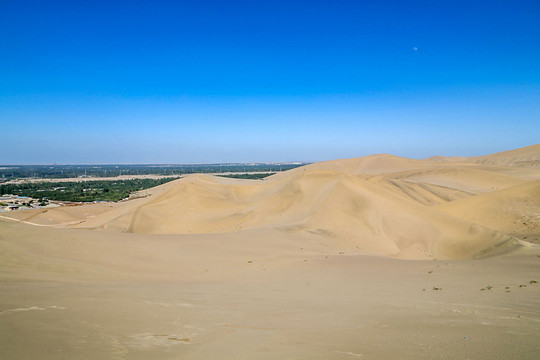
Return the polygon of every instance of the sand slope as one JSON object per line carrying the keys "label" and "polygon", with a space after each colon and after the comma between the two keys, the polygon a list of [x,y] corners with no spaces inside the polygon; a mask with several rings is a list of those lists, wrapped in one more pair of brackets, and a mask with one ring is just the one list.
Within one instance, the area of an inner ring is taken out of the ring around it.
{"label": "sand slope", "polygon": [[[111,220],[108,213],[99,228],[116,231],[155,234],[225,233],[260,228],[274,228],[282,230],[284,234],[299,232],[357,249],[361,252],[405,258],[461,258],[472,257],[489,247],[516,242],[507,236],[424,206],[360,177],[313,170],[309,170],[296,177],[255,184],[245,184],[241,181],[236,184],[222,184],[218,178],[201,175],[186,177],[160,195],[150,199],[140,206],[128,209],[121,215]],[[101,217],[96,217],[92,224],[97,225]]]}
{"label": "sand slope", "polygon": [[[276,229],[284,235],[297,234],[333,245],[354,249],[358,252],[409,259],[424,259],[435,258],[454,259],[469,258],[508,250],[519,244],[512,236],[523,239],[532,232],[523,229],[495,226],[499,221],[482,221],[470,216],[460,207],[444,207],[444,204],[473,204],[478,194],[487,194],[508,188],[515,188],[512,197],[530,197],[534,188],[527,185],[540,177],[540,170],[532,168],[514,170],[509,166],[444,162],[409,159],[383,154],[365,157],[316,163],[275,175],[263,181],[245,181],[205,175],[192,175],[149,191],[151,196],[108,207],[101,207],[90,216],[83,211],[71,211],[67,208],[51,209],[47,213],[33,214],[28,218],[37,223],[50,224],[55,222],[77,228],[147,234],[198,234],[229,233],[260,229]],[[490,155],[491,162],[496,163],[499,158],[507,165],[510,157],[522,162],[525,155],[531,158],[531,149],[536,150],[538,146],[519,151]],[[512,224],[536,209],[537,200],[532,199],[533,205],[519,213],[509,214],[506,221]],[[527,226],[535,228],[534,218]]]}
{"label": "sand slope", "polygon": [[516,166],[502,153],[504,164],[497,163],[497,153],[491,157],[491,163],[415,160],[383,155],[318,163],[278,174],[263,181],[249,181],[194,175],[148,190],[148,197],[125,202],[65,207],[43,210],[2,213],[0,222],[0,359],[273,359],[499,359],[537,359],[540,352],[540,247],[530,242],[537,242],[540,208],[540,170],[532,166]]}
{"label": "sand slope", "polygon": [[483,156],[473,157],[466,158],[465,162],[471,162],[481,164],[504,165],[508,166],[531,167],[540,168],[540,144],[536,144],[530,146]]}
{"label": "sand slope", "polygon": [[505,189],[440,205],[438,209],[447,213],[488,227],[511,235],[530,242],[536,243],[540,243],[540,181],[533,181],[520,185]]}
{"label": "sand slope", "polygon": [[516,238],[524,240],[537,234],[538,222],[536,215],[539,205],[536,179],[540,179],[540,170],[532,166],[514,167],[539,156],[540,145],[476,158],[469,158],[462,162],[415,160],[385,154],[316,163],[275,175],[262,181],[237,180],[206,175],[191,175],[148,191],[149,197],[112,205],[91,205],[73,208],[61,208],[15,214],[20,220],[42,225],[145,234],[219,234],[261,229],[275,229],[285,237],[295,233],[317,241],[352,249],[362,254],[373,254],[408,259],[461,259],[500,253],[520,245]]}
{"label": "sand slope", "polygon": [[424,159],[428,161],[451,162],[455,162],[470,163],[483,164],[498,165],[518,167],[531,167],[536,168],[540,167],[540,144],[533,145],[517,149],[500,152],[488,155],[472,157],[457,157],[435,156]]}
{"label": "sand slope", "polygon": [[183,235],[159,235],[59,229],[0,222],[0,340],[0,359],[184,359],[194,360],[227,359],[318,359],[343,360],[362,357],[376,359],[536,359],[539,351],[538,334],[540,327],[540,285],[531,281],[540,281],[540,251],[538,247],[524,247],[511,254],[479,260],[451,261],[405,261],[380,257],[356,255],[298,235],[283,236],[276,230],[262,230],[223,234]]}

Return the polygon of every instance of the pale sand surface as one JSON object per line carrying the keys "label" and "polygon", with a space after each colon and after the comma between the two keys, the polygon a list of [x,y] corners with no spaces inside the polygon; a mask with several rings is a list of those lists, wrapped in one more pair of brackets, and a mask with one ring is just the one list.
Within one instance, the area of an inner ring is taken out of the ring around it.
{"label": "pale sand surface", "polygon": [[[413,160],[384,155],[314,164],[275,175],[263,181],[244,181],[197,174],[148,190],[148,197],[117,204],[99,204],[10,213],[0,220],[0,359],[480,359],[537,359],[540,353],[540,283],[540,263],[539,228],[540,218],[539,169],[534,164],[540,153],[538,146],[489,156],[480,160]],[[509,160],[514,155],[518,166]]]}

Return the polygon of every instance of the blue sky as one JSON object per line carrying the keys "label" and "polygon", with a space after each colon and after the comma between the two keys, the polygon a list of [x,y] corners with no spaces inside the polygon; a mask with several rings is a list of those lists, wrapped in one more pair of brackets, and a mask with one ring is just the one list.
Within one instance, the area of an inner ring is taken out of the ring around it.
{"label": "blue sky", "polygon": [[540,1],[142,1],[0,1],[0,127],[3,131],[0,164],[244,162],[257,161],[316,161],[384,153],[417,158],[435,155],[480,155],[540,143]]}

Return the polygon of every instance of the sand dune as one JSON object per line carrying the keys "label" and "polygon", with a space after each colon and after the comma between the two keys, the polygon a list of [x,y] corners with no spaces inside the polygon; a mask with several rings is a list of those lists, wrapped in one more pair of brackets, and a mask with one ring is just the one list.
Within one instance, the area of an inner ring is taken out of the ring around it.
{"label": "sand dune", "polygon": [[540,169],[534,164],[540,147],[536,146],[474,159],[416,160],[387,155],[322,162],[280,173],[261,181],[238,180],[205,175],[193,175],[147,190],[148,197],[123,202],[85,205],[5,213],[0,218],[0,359],[235,359],[345,359],[365,357],[375,359],[404,358],[536,359],[540,350],[537,339],[540,328],[540,245]]}
{"label": "sand dune", "polygon": [[[261,228],[277,228],[286,233],[300,232],[358,249],[359,252],[413,259],[435,258],[463,258],[472,257],[487,248],[505,243],[516,244],[511,238],[419,204],[360,177],[318,171],[309,169],[298,176],[259,183],[245,184],[241,181],[236,184],[224,184],[214,177],[201,175],[186,177],[159,195],[135,207],[124,209],[122,214],[110,220],[110,214],[103,215],[104,219],[99,228],[115,231],[156,234],[185,234],[224,233]],[[100,220],[99,216],[92,221],[95,226]],[[81,223],[81,227],[90,225]]]}
{"label": "sand dune", "polygon": [[471,162],[481,164],[503,165],[508,166],[518,166],[533,167],[537,168],[540,167],[540,144],[536,144],[518,149],[501,152],[489,155],[474,157],[470,157],[465,160],[467,162]]}
{"label": "sand dune", "polygon": [[458,217],[468,220],[533,243],[540,243],[540,181],[532,181],[527,183],[481,195],[455,201],[437,206],[440,210]]}
{"label": "sand dune", "polygon": [[531,167],[536,168],[540,167],[540,144],[537,144],[513,150],[500,152],[488,155],[472,157],[457,157],[435,156],[424,159],[428,161],[451,162],[457,162],[496,165],[519,167]]}
{"label": "sand dune", "polygon": [[[540,170],[532,167],[515,170],[510,167],[536,157],[535,151],[540,151],[539,145],[482,157],[478,164],[470,158],[460,163],[408,159],[386,154],[316,163],[275,175],[262,181],[250,181],[230,179],[206,175],[192,175],[148,191],[152,196],[110,206],[83,206],[75,209],[59,208],[29,215],[25,220],[40,224],[64,224],[73,228],[147,234],[218,234],[260,229],[278,229],[285,237],[294,233],[353,249],[362,254],[371,254],[408,259],[464,259],[507,251],[520,245],[516,238],[523,239],[536,234],[536,220],[534,213],[537,209],[539,200],[534,191],[534,179],[540,179]],[[497,205],[502,199],[498,192],[511,187],[511,199],[529,199],[530,207],[513,206],[521,212],[504,212],[505,220],[500,221],[494,212],[503,213]],[[527,226],[502,226],[503,223],[516,224],[524,218]],[[479,207],[499,210],[485,211],[483,216],[477,214]],[[479,197],[480,193],[494,196]]]}

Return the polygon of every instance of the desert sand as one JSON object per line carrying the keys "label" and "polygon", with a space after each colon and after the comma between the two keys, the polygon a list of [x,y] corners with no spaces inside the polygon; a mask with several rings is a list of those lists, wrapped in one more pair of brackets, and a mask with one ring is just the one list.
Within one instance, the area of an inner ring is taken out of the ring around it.
{"label": "desert sand", "polygon": [[538,359],[540,352],[540,144],[481,157],[434,157],[419,161],[385,154],[311,164],[256,181],[222,178],[209,175],[191,175],[146,191],[146,197],[119,203],[106,203],[4,213],[0,220],[0,359],[486,359]]}

